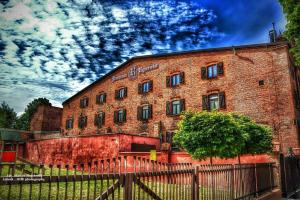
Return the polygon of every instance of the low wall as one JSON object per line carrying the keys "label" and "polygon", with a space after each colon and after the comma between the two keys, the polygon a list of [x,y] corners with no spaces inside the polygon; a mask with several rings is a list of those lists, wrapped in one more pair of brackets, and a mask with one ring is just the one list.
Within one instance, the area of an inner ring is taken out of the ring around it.
{"label": "low wall", "polygon": [[[173,152],[170,156],[170,162],[173,163],[184,163],[203,164],[210,164],[210,159],[203,160],[201,161],[192,159],[192,158],[188,153],[184,152]],[[266,154],[261,154],[263,155],[242,155],[240,158],[241,163],[263,163],[276,162],[276,159],[271,156]],[[229,159],[213,158],[212,161],[213,164],[237,164],[239,163],[238,158]]]}
{"label": "low wall", "polygon": [[30,160],[35,163],[56,164],[70,164],[70,165],[90,162],[96,160],[117,157],[119,154],[119,152],[131,152],[131,143],[144,144],[155,145],[157,150],[159,150],[159,139],[157,138],[138,136],[122,134],[112,134],[110,135],[93,135],[87,136],[65,137],[56,138],[39,140],[34,140],[26,142],[26,159]]}

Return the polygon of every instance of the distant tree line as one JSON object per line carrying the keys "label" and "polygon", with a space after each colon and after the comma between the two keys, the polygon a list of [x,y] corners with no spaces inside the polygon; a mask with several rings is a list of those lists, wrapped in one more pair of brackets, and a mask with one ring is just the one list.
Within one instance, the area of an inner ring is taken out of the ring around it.
{"label": "distant tree line", "polygon": [[300,66],[300,1],[298,0],[279,0],[279,1],[283,8],[283,11],[286,16],[287,23],[286,25],[286,29],[284,33],[284,36],[288,39],[292,46],[291,51],[292,54],[294,55],[295,59],[297,65]]}
{"label": "distant tree line", "polygon": [[25,109],[24,113],[18,117],[16,112],[15,112],[13,108],[10,108],[8,104],[6,102],[2,102],[1,106],[0,107],[0,128],[9,128],[23,130],[29,130],[30,128],[30,122],[39,105],[47,105],[51,106],[51,104],[48,99],[44,98],[37,98],[30,102]]}

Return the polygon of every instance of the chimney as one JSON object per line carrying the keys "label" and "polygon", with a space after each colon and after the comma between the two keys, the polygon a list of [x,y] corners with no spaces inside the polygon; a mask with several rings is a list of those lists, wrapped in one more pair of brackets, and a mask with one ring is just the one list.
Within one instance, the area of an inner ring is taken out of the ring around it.
{"label": "chimney", "polygon": [[277,33],[275,29],[275,24],[273,21],[272,26],[273,24],[273,29],[269,31],[269,35],[270,43],[272,43],[276,42],[277,38]]}

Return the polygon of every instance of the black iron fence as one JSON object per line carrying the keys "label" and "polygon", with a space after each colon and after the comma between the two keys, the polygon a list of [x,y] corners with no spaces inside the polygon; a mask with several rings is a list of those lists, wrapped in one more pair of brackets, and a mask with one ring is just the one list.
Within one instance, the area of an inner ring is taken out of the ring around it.
{"label": "black iron fence", "polygon": [[300,190],[300,156],[291,155],[285,157],[282,153],[280,156],[281,176],[281,184],[282,196],[288,198],[289,198],[295,194],[296,192]]}
{"label": "black iron fence", "polygon": [[102,160],[91,163],[70,166],[52,165],[46,166],[42,165],[14,164],[0,164],[0,199],[95,199],[99,200],[106,199],[122,199],[127,200],[138,199],[154,199],[187,200],[191,199],[195,200],[222,199],[252,199],[259,196],[265,192],[269,191],[278,186],[274,177],[275,164],[271,163],[242,165],[204,165],[194,166],[189,163],[171,164],[158,162],[143,158],[137,157],[121,157],[119,158]]}

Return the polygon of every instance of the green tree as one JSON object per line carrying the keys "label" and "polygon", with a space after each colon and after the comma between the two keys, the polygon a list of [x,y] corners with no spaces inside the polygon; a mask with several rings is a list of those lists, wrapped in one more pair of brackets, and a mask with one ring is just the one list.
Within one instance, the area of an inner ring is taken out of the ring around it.
{"label": "green tree", "polygon": [[299,67],[300,65],[300,16],[300,1],[298,0],[279,0],[279,1],[283,8],[283,10],[286,16],[287,22],[286,27],[286,31],[284,32],[284,36],[291,42],[292,46],[291,51],[295,58],[296,63]]}
{"label": "green tree", "polygon": [[4,102],[3,101],[0,107],[0,128],[13,128],[15,126],[15,122],[17,118],[17,114],[16,113],[13,109],[9,107],[9,105]]}
{"label": "green tree", "polygon": [[30,128],[30,123],[31,119],[36,111],[39,105],[47,105],[51,106],[51,104],[48,99],[44,98],[37,98],[39,99],[35,99],[27,105],[27,106],[24,113],[19,117],[16,123],[16,128],[22,130],[29,130]]}
{"label": "green tree", "polygon": [[196,159],[203,159],[215,157],[226,158],[232,158],[247,153],[256,154],[268,152],[272,150],[272,137],[270,129],[262,125],[257,124],[248,117],[231,113],[215,112],[192,112],[191,111],[183,113],[181,121],[177,124],[179,128],[174,137],[174,142],[182,147]]}

